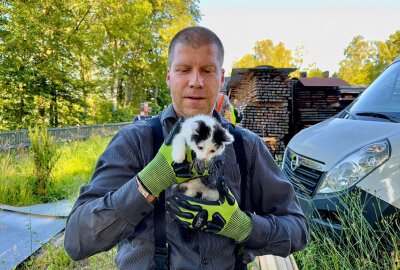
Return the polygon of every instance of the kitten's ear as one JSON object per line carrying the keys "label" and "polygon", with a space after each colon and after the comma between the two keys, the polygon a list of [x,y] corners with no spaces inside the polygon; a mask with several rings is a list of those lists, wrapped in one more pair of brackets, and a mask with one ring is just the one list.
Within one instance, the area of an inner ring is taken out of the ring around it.
{"label": "kitten's ear", "polygon": [[198,121],[194,121],[191,123],[191,127],[193,134],[199,135],[197,134],[199,134],[199,130],[200,124]]}

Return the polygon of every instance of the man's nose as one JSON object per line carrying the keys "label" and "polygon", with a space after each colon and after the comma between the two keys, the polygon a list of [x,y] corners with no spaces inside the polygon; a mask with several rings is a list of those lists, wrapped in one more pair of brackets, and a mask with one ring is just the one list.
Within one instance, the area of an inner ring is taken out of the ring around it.
{"label": "man's nose", "polygon": [[189,84],[190,87],[193,88],[200,88],[204,87],[204,80],[199,72],[195,71],[193,71],[190,77]]}

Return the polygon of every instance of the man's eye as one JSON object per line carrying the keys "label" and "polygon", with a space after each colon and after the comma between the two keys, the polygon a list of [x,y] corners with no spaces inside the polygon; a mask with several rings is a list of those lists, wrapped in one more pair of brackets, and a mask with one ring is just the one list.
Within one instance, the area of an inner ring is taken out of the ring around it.
{"label": "man's eye", "polygon": [[211,73],[212,71],[212,69],[204,69],[203,71],[206,73]]}
{"label": "man's eye", "polygon": [[189,72],[189,69],[178,69],[177,72],[181,73],[185,73]]}

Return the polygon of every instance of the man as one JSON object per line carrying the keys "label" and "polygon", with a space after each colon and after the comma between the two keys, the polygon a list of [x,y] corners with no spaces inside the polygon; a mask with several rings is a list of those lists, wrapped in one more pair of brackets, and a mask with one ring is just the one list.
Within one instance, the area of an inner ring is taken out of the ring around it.
{"label": "man", "polygon": [[229,101],[229,97],[224,93],[219,91],[215,106],[215,110],[223,117],[225,117],[228,121],[232,123],[231,118],[231,105]]}
{"label": "man", "polygon": [[224,92],[220,92],[219,91],[217,100],[215,105],[215,109],[221,116],[226,118],[230,123],[235,124],[239,123],[242,121],[243,117],[243,113],[241,112],[230,103],[229,98]]}
{"label": "man", "polygon": [[[224,183],[221,198],[216,205],[199,204],[195,208],[192,201],[180,202],[178,198],[173,198],[182,211],[192,213],[184,214],[175,211],[166,215],[166,236],[169,249],[169,269],[234,269],[235,261],[235,247],[238,242],[243,249],[247,259],[258,255],[269,254],[285,256],[306,246],[308,239],[308,224],[298,204],[293,188],[276,165],[264,143],[257,135],[245,129],[241,129],[247,163],[247,198],[251,201],[253,212],[246,212],[239,208],[237,201],[240,197],[240,171],[236,163],[234,150],[232,144],[227,146],[223,155],[223,167]],[[171,184],[184,182],[190,178],[185,176],[178,177],[171,165],[170,148],[166,140],[154,158],[152,152],[152,132],[148,121],[140,121],[124,128],[114,137],[100,158],[90,184],[81,188],[80,194],[67,221],[65,237],[65,249],[72,259],[79,260],[109,249],[118,244],[118,253],[114,261],[120,269],[154,269],[154,226],[158,221],[153,219],[154,201],[165,191],[165,197],[169,197]],[[222,68],[224,51],[221,41],[212,31],[202,27],[189,27],[179,32],[172,40],[169,47],[169,64],[166,81],[171,91],[172,105],[159,114],[165,139],[180,116],[188,117],[200,114],[212,115],[225,126],[230,125],[214,109],[219,90],[224,82],[224,72]],[[185,241],[179,232],[180,223],[184,224],[197,216],[196,209],[207,209],[223,219],[223,226],[217,229],[211,226],[212,220],[202,224],[199,229],[194,231],[194,241]],[[188,160],[193,159],[188,153]]]}
{"label": "man", "polygon": [[148,115],[149,111],[151,111],[151,107],[148,106],[148,102],[144,102],[140,104],[140,110],[141,108],[140,114],[135,116],[133,121],[143,120],[151,117],[152,116]]}

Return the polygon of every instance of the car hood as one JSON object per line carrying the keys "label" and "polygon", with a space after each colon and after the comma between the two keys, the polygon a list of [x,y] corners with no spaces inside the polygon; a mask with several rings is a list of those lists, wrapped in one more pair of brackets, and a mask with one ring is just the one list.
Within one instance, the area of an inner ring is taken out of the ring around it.
{"label": "car hood", "polygon": [[400,133],[400,124],[396,123],[375,121],[368,121],[354,120],[335,118],[331,118],[309,128],[303,130],[292,138],[288,145],[291,150],[300,155],[325,163],[325,171],[329,171],[334,166],[345,157],[364,146],[370,143],[376,142]]}

